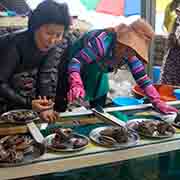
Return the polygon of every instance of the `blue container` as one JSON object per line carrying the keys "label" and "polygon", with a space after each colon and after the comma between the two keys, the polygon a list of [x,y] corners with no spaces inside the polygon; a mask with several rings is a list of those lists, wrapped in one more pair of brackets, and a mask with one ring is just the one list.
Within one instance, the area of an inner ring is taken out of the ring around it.
{"label": "blue container", "polygon": [[173,91],[175,96],[177,100],[180,100],[180,89],[176,89]]}
{"label": "blue container", "polygon": [[126,0],[125,2],[124,9],[124,16],[125,16],[140,15],[141,13],[141,0],[132,0],[134,1],[130,0]]}
{"label": "blue container", "polygon": [[117,106],[125,106],[136,105],[143,104],[144,100],[142,99],[138,99],[131,97],[127,97],[119,96],[121,97],[117,97],[113,99],[112,100],[113,104]]}
{"label": "blue container", "polygon": [[160,79],[161,67],[159,66],[153,66],[152,72],[153,82],[155,84],[156,84],[160,83]]}

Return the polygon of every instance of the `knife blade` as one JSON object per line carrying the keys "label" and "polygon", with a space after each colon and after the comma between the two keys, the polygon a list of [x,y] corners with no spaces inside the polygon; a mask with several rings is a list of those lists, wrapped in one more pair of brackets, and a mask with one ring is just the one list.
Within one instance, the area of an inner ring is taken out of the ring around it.
{"label": "knife blade", "polygon": [[92,110],[97,117],[102,118],[103,121],[104,119],[104,121],[115,125],[120,126],[126,127],[126,123],[118,118],[117,118],[114,116],[104,111],[104,109],[100,106],[95,107],[97,108],[92,108]]}
{"label": "knife blade", "polygon": [[44,138],[39,129],[33,121],[31,122],[29,122],[26,124],[31,134],[35,140],[37,142],[42,144],[44,142]]}

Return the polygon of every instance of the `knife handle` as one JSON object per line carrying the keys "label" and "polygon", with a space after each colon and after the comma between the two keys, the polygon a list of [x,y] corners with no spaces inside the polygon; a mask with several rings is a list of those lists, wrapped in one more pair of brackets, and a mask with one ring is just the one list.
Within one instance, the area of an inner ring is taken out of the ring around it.
{"label": "knife handle", "polygon": [[37,142],[42,144],[44,142],[44,138],[39,129],[34,122],[29,122],[31,123],[27,123],[27,126],[31,134],[35,140]]}

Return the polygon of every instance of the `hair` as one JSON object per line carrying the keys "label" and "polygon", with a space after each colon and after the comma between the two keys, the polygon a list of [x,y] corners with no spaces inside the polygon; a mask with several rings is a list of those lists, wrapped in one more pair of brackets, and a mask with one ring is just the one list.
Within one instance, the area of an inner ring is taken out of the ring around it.
{"label": "hair", "polygon": [[71,23],[71,18],[70,16],[68,7],[66,3],[58,3],[52,0],[45,0],[37,6],[37,7],[32,13],[29,18],[28,23],[28,30],[32,32],[33,32],[40,28],[40,26],[44,25],[45,24],[55,24],[64,25],[66,30],[68,29]]}
{"label": "hair", "polygon": [[170,7],[171,11],[176,9],[178,6],[179,3],[180,5],[180,0],[174,0],[170,3]]}

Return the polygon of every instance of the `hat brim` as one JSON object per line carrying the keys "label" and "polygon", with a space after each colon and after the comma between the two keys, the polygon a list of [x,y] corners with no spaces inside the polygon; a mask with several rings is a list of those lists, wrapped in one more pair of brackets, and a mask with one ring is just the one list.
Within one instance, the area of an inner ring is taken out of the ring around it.
{"label": "hat brim", "polygon": [[121,33],[121,37],[119,37],[117,38],[117,42],[118,42],[127,46],[133,49],[138,55],[145,63],[148,63],[149,46],[149,42],[142,38],[136,33],[132,31],[131,32]]}

